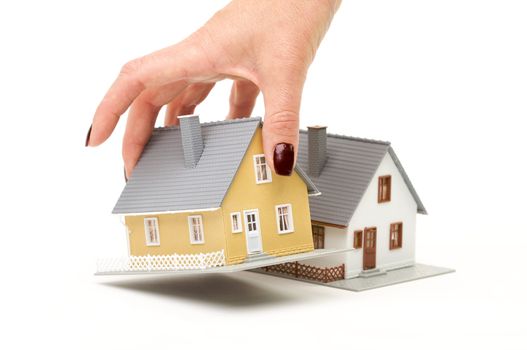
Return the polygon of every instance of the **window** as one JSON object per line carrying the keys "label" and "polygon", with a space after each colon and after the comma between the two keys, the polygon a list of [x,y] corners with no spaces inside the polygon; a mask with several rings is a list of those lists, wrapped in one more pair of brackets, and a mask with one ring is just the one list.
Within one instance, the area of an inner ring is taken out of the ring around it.
{"label": "window", "polygon": [[390,226],[390,250],[400,248],[402,247],[402,243],[403,225],[400,221],[399,223],[392,223]]}
{"label": "window", "polygon": [[292,213],[292,209],[290,204],[285,204],[283,205],[278,205],[274,208],[276,208],[276,213],[278,232],[281,233],[289,233],[294,231]]}
{"label": "window", "polygon": [[256,179],[256,183],[258,184],[263,183],[267,183],[272,181],[270,168],[269,167],[266,162],[265,158],[263,154],[259,154],[254,156],[254,164]]}
{"label": "window", "polygon": [[231,219],[232,233],[238,233],[242,232],[241,216],[240,212],[233,212],[235,213],[231,213]]}
{"label": "window", "polygon": [[324,249],[325,228],[322,226],[312,225],[313,238],[314,246],[315,249]]}
{"label": "window", "polygon": [[375,227],[364,228],[364,245],[365,253],[368,252],[368,253],[375,252],[376,246],[377,228]]}
{"label": "window", "polygon": [[200,215],[197,215],[193,216],[189,216],[188,219],[190,238],[191,245],[192,244],[200,244],[204,243],[203,225],[202,220],[202,216]]}
{"label": "window", "polygon": [[379,177],[378,186],[378,203],[390,202],[391,198],[391,175],[387,175],[385,176],[381,176]]}
{"label": "window", "polygon": [[354,231],[354,240],[353,247],[357,249],[360,248],[362,248],[363,236],[363,231],[361,230],[358,230]]}
{"label": "window", "polygon": [[149,246],[160,246],[159,231],[158,222],[157,218],[144,218],[144,224],[146,241],[146,245]]}

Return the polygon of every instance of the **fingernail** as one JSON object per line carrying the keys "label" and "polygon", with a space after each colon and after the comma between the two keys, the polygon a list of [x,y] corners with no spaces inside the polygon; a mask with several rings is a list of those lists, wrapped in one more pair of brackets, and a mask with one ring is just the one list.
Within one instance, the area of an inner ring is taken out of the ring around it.
{"label": "fingernail", "polygon": [[91,124],[87,134],[85,143],[85,147],[88,147],[91,133],[92,129],[92,125]]}
{"label": "fingernail", "polygon": [[126,169],[127,168],[123,167],[124,171],[124,176],[125,182],[128,182],[128,179],[126,173]]}
{"label": "fingernail", "polygon": [[279,175],[285,176],[289,176],[292,174],[294,162],[294,148],[292,144],[286,143],[280,143],[275,146],[274,155],[273,159],[274,163],[275,172]]}

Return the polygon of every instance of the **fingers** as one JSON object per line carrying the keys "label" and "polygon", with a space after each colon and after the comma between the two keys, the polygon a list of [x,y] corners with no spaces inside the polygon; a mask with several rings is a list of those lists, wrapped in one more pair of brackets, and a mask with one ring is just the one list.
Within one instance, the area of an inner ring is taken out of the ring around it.
{"label": "fingers", "polygon": [[265,117],[263,129],[263,144],[265,157],[268,163],[274,170],[276,174],[287,176],[291,175],[294,167],[298,150],[299,134],[299,113],[302,91],[305,78],[305,73],[295,74],[291,74],[287,71],[282,74],[277,74],[274,79],[264,82],[262,89],[264,97],[265,111]]}
{"label": "fingers", "polygon": [[106,140],[114,129],[120,117],[143,91],[172,83],[178,81],[183,81],[191,78],[202,79],[209,78],[214,75],[203,51],[200,47],[188,40],[175,45],[153,53],[147,56],[132,61],[124,65],[119,75],[102,100],[95,113],[88,145],[97,146]]}
{"label": "fingers", "polygon": [[127,125],[123,142],[122,154],[124,162],[125,174],[126,178],[129,178],[132,171],[139,159],[142,152],[152,133],[160,107],[155,106],[144,101],[136,100],[131,107],[129,114]]}
{"label": "fingers", "polygon": [[177,116],[184,115],[193,114],[196,107],[198,105],[206,98],[216,83],[195,83],[190,85],[170,103],[167,106],[165,117],[165,126],[177,125],[179,122]]}
{"label": "fingers", "polygon": [[255,84],[248,80],[235,80],[233,83],[230,96],[230,109],[228,114],[227,119],[232,119],[244,117],[249,117],[253,111],[256,100],[260,90]]}
{"label": "fingers", "polygon": [[149,89],[144,91],[132,104],[128,117],[126,129],[123,141],[123,157],[125,168],[125,173],[128,178],[139,159],[146,144],[149,140],[153,130],[157,116],[161,107],[179,95],[187,86],[186,82],[181,81],[175,83],[169,84],[157,89]]}

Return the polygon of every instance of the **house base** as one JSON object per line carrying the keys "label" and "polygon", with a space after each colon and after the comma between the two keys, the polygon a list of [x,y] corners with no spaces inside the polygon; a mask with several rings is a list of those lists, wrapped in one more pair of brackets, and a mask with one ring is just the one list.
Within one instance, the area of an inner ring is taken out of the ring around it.
{"label": "house base", "polygon": [[253,270],[255,272],[262,273],[284,278],[292,279],[304,282],[312,283],[340,289],[358,292],[387,286],[416,280],[445,274],[455,272],[454,269],[416,263],[411,266],[384,271],[379,271],[373,274],[360,275],[354,278],[344,279],[326,283],[294,277],[294,276],[265,271],[263,269]]}
{"label": "house base", "polygon": [[267,266],[281,264],[295,261],[299,261],[344,253],[351,251],[353,249],[317,249],[309,252],[280,256],[276,256],[261,254],[256,258],[248,259],[242,263],[205,268],[185,269],[174,270],[170,269],[158,270],[154,269],[134,270],[128,270],[122,269],[118,271],[105,269],[99,269],[94,275],[132,275],[155,274],[189,275],[193,274],[214,273],[227,273],[247,270],[251,270]]}

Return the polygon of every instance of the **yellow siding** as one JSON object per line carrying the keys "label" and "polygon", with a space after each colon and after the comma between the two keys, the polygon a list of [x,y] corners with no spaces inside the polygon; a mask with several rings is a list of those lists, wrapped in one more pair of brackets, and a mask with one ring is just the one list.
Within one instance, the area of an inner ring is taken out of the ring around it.
{"label": "yellow siding", "polygon": [[[238,263],[247,257],[247,252],[243,211],[250,209],[258,209],[260,218],[260,229],[262,240],[263,252],[272,255],[284,255],[314,250],[313,246],[307,188],[302,179],[295,173],[290,177],[278,176],[273,171],[271,183],[257,184],[255,176],[253,160],[254,155],[263,153],[262,144],[262,133],[260,127],[256,133],[226,196],[222,204],[226,245],[226,258],[228,264]],[[294,233],[278,234],[275,207],[279,204],[292,204]],[[232,233],[230,216],[231,212],[240,212],[242,216],[242,225],[243,229],[241,233]]]}
{"label": "yellow siding", "polygon": [[[134,216],[128,216],[124,219],[130,232],[129,237],[131,255],[164,255],[177,253],[178,254],[189,254],[213,252],[225,249],[225,241],[223,231],[223,220],[222,209],[212,211],[154,215]],[[204,244],[191,244],[188,223],[188,215],[202,215],[203,228],[204,232]],[[155,217],[158,219],[160,242],[160,246],[147,246],[144,225],[144,218]]]}
{"label": "yellow siding", "polygon": [[[169,214],[130,216],[124,218],[129,231],[130,255],[143,255],[194,254],[225,250],[227,264],[241,263],[247,256],[247,251],[243,210],[258,209],[259,213],[263,253],[278,256],[310,251],[314,249],[313,245],[307,189],[306,185],[296,173],[289,177],[279,176],[272,172],[272,183],[257,184],[254,170],[253,155],[262,154],[262,133],[259,127],[253,139],[223,202],[221,209],[212,211]],[[281,204],[291,204],[292,208],[294,232],[283,234],[278,234],[275,206]],[[205,242],[201,244],[190,244],[188,221],[189,215],[202,215]],[[154,217],[158,219],[160,242],[160,246],[147,246],[143,218]],[[232,233],[231,212],[240,212],[242,216],[242,233]]]}

